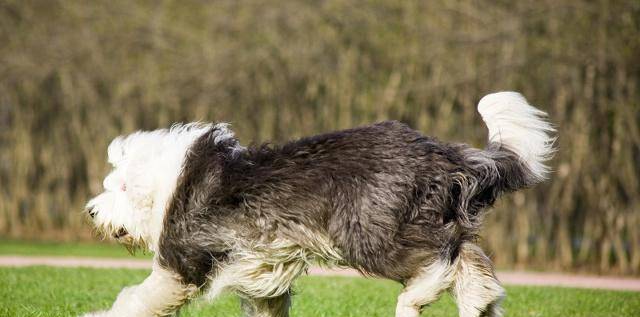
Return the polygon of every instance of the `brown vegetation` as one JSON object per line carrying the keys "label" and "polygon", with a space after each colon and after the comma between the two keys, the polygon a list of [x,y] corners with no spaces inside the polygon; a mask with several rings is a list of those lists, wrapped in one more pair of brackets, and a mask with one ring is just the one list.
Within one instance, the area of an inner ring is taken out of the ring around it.
{"label": "brown vegetation", "polygon": [[498,90],[520,90],[534,104],[548,111],[559,132],[559,151],[552,165],[556,171],[549,183],[502,200],[488,218],[484,241],[499,266],[571,269],[638,274],[640,270],[640,8],[637,1],[382,1],[253,1],[242,4],[225,0],[209,4],[199,1],[11,1],[0,1],[0,235],[5,237],[75,239],[88,237],[88,228],[79,212],[89,195],[99,191],[106,167],[106,144],[121,133],[167,126],[171,121],[230,121],[244,143],[269,140],[277,141],[385,119],[399,119],[433,136],[483,146],[487,133],[474,107],[481,95]]}

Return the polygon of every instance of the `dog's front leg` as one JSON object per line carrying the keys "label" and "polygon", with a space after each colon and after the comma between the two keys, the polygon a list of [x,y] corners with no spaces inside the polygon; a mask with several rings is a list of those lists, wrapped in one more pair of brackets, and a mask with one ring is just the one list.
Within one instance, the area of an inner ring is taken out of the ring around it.
{"label": "dog's front leg", "polygon": [[184,285],[177,274],[166,269],[154,262],[153,269],[151,273],[141,284],[124,288],[119,294],[110,310],[86,314],[84,317],[145,317],[166,316],[170,315],[185,303],[197,290],[196,285]]}

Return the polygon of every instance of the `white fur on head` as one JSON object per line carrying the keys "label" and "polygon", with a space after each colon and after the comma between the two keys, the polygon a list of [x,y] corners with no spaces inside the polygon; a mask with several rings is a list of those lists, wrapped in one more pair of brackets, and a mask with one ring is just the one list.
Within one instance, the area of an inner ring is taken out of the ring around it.
{"label": "white fur on head", "polygon": [[550,168],[544,163],[551,158],[554,152],[553,145],[556,139],[548,134],[556,130],[544,119],[548,114],[528,104],[527,100],[520,94],[516,92],[498,92],[483,97],[478,104],[478,109],[489,130],[489,141],[499,143],[516,153],[528,167],[538,181],[545,179]]}
{"label": "white fur on head", "polygon": [[214,142],[221,142],[234,136],[233,132],[227,128],[227,124],[215,124],[192,123],[190,124],[177,124],[168,129],[164,129],[147,132],[137,132],[127,136],[115,138],[108,147],[108,161],[113,165],[113,170],[105,179],[103,183],[105,191],[88,202],[87,209],[93,214],[96,226],[111,236],[116,235],[123,228],[127,233],[122,242],[133,244],[142,243],[152,251],[156,251],[157,242],[161,231],[165,210],[174,192],[187,153],[193,142],[211,128],[215,128]]}

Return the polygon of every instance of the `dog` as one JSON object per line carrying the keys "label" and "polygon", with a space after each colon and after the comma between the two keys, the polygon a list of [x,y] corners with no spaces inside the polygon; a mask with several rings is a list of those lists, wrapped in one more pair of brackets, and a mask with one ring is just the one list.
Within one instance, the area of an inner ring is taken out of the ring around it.
{"label": "dog", "polygon": [[238,293],[245,316],[275,317],[288,316],[292,282],[314,264],[353,268],[366,275],[399,281],[404,287],[397,300],[396,317],[417,317],[424,306],[434,302],[445,290],[452,293],[462,317],[501,316],[500,302],[506,294],[495,275],[491,261],[475,243],[485,211],[503,194],[542,182],[551,171],[545,163],[554,153],[554,130],[545,113],[530,105],[521,94],[513,92],[500,92],[485,96],[478,104],[478,110],[489,130],[489,140],[484,150],[463,144],[446,143],[424,135],[399,122],[391,121],[304,138],[280,145],[241,146],[227,124],[191,123],[149,132],[138,132],[114,139],[108,147],[108,160],[114,168],[103,181],[105,191],[89,201],[85,209],[97,228],[125,245],[142,247],[154,253],[152,273],[140,284],[123,289],[109,310],[93,313],[85,316],[164,316],[173,314],[186,302],[200,295],[210,299],[226,290]]}

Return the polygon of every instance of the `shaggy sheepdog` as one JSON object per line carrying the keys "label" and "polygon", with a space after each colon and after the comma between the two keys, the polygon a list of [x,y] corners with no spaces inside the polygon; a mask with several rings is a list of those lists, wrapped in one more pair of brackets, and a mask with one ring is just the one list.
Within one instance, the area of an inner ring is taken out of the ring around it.
{"label": "shaggy sheepdog", "polygon": [[243,312],[248,316],[288,316],[292,283],[313,264],[353,268],[365,275],[385,278],[400,282],[404,287],[397,300],[396,317],[417,317],[424,306],[436,300],[446,290],[454,296],[461,317],[500,316],[500,300],[506,295],[495,275],[491,261],[475,243],[485,211],[502,193],[511,192],[543,181],[549,171],[545,163],[553,153],[553,128],[545,119],[545,113],[529,105],[523,96],[514,92],[502,92],[484,96],[477,108],[489,130],[489,140],[485,149],[476,149],[465,144],[445,143],[424,135],[402,123],[391,121],[304,138],[280,145],[241,146],[227,124],[186,124],[149,132],[138,132],[114,139],[108,148],[108,160],[114,168],[104,180],[105,191],[89,201],[86,210],[96,227],[125,245],[143,247],[154,252],[153,271],[141,284],[123,289],[109,310],[87,316],[169,316],[191,299],[202,294],[210,299],[226,289],[240,294]]}

